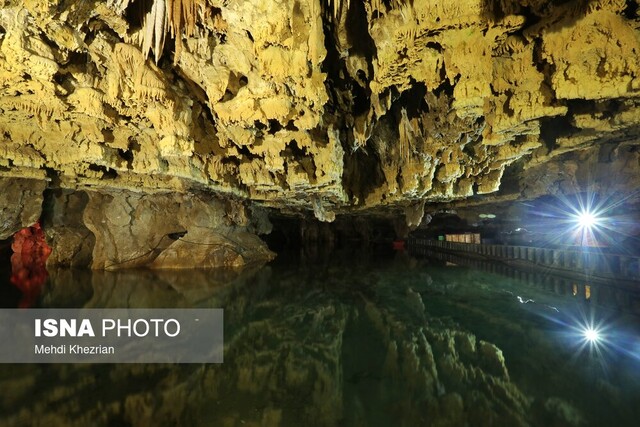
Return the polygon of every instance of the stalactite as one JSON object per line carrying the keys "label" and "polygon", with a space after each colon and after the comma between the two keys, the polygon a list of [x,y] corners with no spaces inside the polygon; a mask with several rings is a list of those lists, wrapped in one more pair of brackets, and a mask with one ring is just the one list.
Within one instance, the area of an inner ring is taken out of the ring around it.
{"label": "stalactite", "polygon": [[406,110],[402,107],[401,114],[401,119],[399,127],[399,135],[400,159],[405,163],[409,161],[410,156],[411,142],[413,134],[415,133],[410,121],[408,118]]}
{"label": "stalactite", "polygon": [[327,7],[329,11],[334,22],[338,22],[343,13],[348,11],[350,4],[350,0],[327,0]]}
{"label": "stalactite", "polygon": [[[182,49],[181,37],[184,35],[190,37],[196,34],[196,24],[198,20],[198,9],[204,7],[200,0],[148,0],[152,2],[150,9],[143,18],[142,34],[140,43],[146,59],[153,48],[155,61],[157,64],[162,54],[167,31],[175,40],[174,64],[178,62]],[[202,15],[206,14],[202,11]]]}
{"label": "stalactite", "polygon": [[61,115],[65,108],[67,107],[61,106],[59,102],[46,102],[37,96],[35,95],[23,95],[19,97],[4,97],[0,98],[0,104],[4,110],[11,110],[13,109],[26,112],[27,113],[35,116],[43,122],[50,120],[55,115],[53,114]]}
{"label": "stalactite", "polygon": [[169,17],[169,28],[172,36],[175,40],[174,64],[178,62],[181,54],[182,48],[181,38],[183,34],[190,37],[196,34],[196,23],[198,19],[198,8],[204,8],[199,0],[169,0],[169,7],[168,11]]}
{"label": "stalactite", "polygon": [[371,6],[372,12],[374,11],[378,11],[380,14],[383,10],[382,9],[382,1],[380,0],[372,0],[371,2]]}
{"label": "stalactite", "polygon": [[620,12],[625,10],[627,6],[626,0],[600,0],[602,1],[587,2],[586,6],[588,12],[593,12],[600,9],[607,9],[616,12]]}
{"label": "stalactite", "polygon": [[145,58],[148,57],[149,50],[153,47],[155,59],[155,62],[158,63],[164,44],[164,38],[167,31],[167,25],[168,23],[166,11],[166,0],[153,0],[150,10],[145,15],[143,19],[143,25],[142,48]]}
{"label": "stalactite", "polygon": [[131,0],[107,0],[107,7],[108,7],[113,10],[117,13],[120,14],[124,13],[124,12],[129,5],[130,1]]}
{"label": "stalactite", "polygon": [[503,56],[508,57],[516,53],[521,52],[525,49],[526,45],[526,40],[522,36],[518,35],[509,35],[502,44],[497,47],[495,51],[498,56]]}
{"label": "stalactite", "polygon": [[158,0],[153,4],[157,5],[155,16],[155,25],[154,46],[155,62],[158,63],[160,57],[163,49],[167,26],[168,21],[167,19],[166,4],[164,0]]}

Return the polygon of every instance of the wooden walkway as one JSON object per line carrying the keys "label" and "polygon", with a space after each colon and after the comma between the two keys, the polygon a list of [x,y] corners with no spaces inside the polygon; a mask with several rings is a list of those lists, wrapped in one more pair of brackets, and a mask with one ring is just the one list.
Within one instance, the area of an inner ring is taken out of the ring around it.
{"label": "wooden walkway", "polygon": [[570,273],[574,275],[577,273],[592,278],[599,278],[605,280],[620,280],[636,282],[640,285],[640,257],[606,253],[593,250],[581,250],[502,245],[496,245],[450,242],[419,238],[410,238],[408,241],[410,250],[422,248],[430,248],[435,250],[465,254],[470,256],[505,262],[509,264],[538,267],[542,267],[560,272]]}

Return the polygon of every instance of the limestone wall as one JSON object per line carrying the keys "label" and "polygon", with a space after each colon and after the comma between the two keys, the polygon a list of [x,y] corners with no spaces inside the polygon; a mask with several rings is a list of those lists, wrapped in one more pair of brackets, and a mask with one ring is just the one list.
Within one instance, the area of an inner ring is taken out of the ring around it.
{"label": "limestone wall", "polygon": [[539,166],[561,154],[612,141],[637,144],[640,46],[637,2],[620,0],[495,2],[480,0],[453,2],[418,0],[411,2],[288,0],[277,1],[147,0],[142,12],[129,0],[89,2],[3,0],[0,4],[0,175],[48,179],[63,187],[127,189],[147,193],[170,190],[184,193],[196,187],[245,198],[290,213],[303,212],[331,222],[337,213],[364,210],[399,212],[416,201],[447,201],[498,191],[506,168],[518,161]]}

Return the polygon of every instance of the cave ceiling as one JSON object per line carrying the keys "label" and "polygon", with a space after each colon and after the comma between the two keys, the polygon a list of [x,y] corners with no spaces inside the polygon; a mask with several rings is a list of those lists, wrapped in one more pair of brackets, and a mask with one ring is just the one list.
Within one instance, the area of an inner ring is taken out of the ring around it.
{"label": "cave ceiling", "polygon": [[342,213],[405,211],[408,218],[421,214],[424,204],[518,200],[584,186],[594,172],[605,181],[614,170],[621,186],[637,185],[640,166],[637,137],[640,126],[640,20],[638,2],[616,0],[555,2],[542,0],[505,1],[475,0],[460,1],[192,0],[0,0],[0,176],[32,178],[63,188],[124,189],[145,193],[205,191],[242,199],[286,213],[305,212],[327,222]]}

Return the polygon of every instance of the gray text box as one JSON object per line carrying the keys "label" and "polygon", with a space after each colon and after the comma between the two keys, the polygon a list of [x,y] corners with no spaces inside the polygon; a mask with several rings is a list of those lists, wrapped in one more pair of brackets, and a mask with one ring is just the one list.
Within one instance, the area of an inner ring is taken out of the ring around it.
{"label": "gray text box", "polygon": [[223,363],[223,309],[0,309],[0,363]]}

